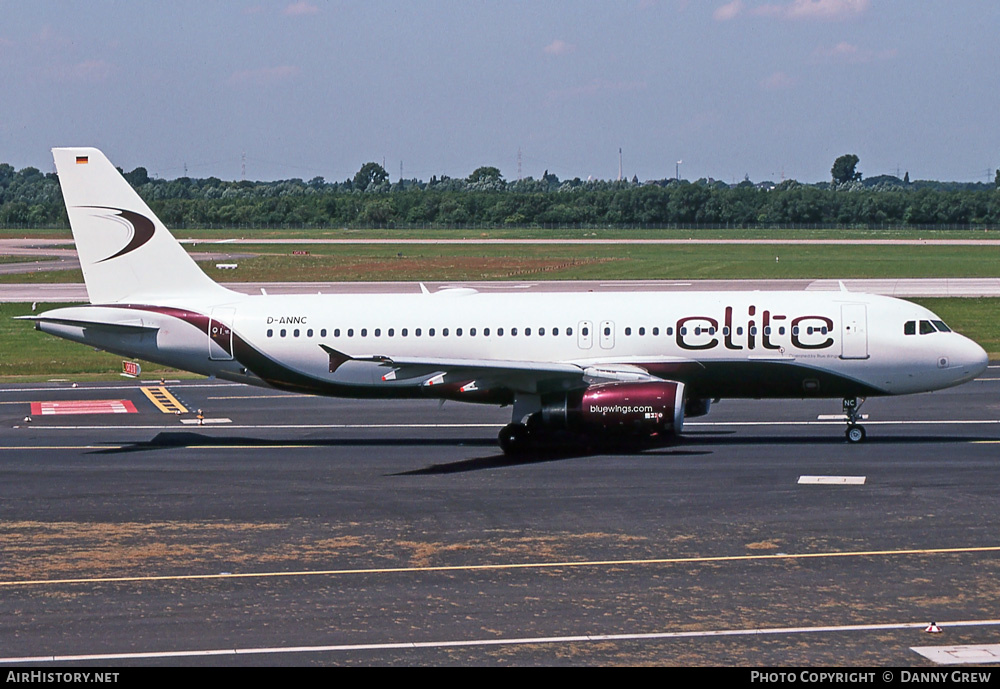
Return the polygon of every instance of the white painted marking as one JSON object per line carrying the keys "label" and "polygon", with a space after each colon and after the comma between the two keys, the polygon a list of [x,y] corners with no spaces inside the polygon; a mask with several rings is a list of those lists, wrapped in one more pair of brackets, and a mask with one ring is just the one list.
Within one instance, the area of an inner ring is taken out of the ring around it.
{"label": "white painted marking", "polygon": [[685,286],[683,287],[692,286],[692,283],[688,282],[674,282],[652,281],[616,281],[614,282],[607,282],[599,283],[599,287],[613,287],[634,286],[656,286],[660,287],[665,286],[676,287]]}
{"label": "white painted marking", "polygon": [[222,424],[228,424],[233,422],[228,418],[205,418],[203,419],[181,419],[180,422],[186,425],[199,425]]}
{"label": "white painted marking", "polygon": [[[246,424],[228,426],[234,429],[270,429],[283,430],[342,429],[430,429],[467,428],[498,429],[504,427],[504,423],[415,423],[411,424]],[[843,422],[827,421],[777,421],[773,422],[761,421],[731,422],[685,422],[685,428],[691,427],[708,428],[712,427],[795,426],[839,426]],[[913,425],[927,426],[942,425],[1000,425],[1000,420],[996,419],[986,420],[936,420],[914,421],[871,421],[866,424],[870,426]],[[33,426],[38,430],[87,430],[108,427],[105,425],[89,425],[59,426]],[[129,425],[128,429],[159,430],[175,428],[175,426],[155,425]]]}
{"label": "white painted marking", "polygon": [[[498,289],[502,290],[519,289],[531,289],[537,286],[534,282],[529,284],[505,284],[497,285],[477,284],[474,289],[478,290],[485,289]],[[456,284],[458,285],[445,284],[439,288],[443,290],[448,289],[460,289],[467,288],[468,284]]]}
{"label": "white painted marking", "polygon": [[[847,416],[843,414],[822,414],[817,416],[817,420],[821,420],[822,421],[826,420],[839,421],[847,421]],[[863,414],[858,417],[862,420],[866,420],[870,417],[866,414]]]}
{"label": "white painted marking", "polygon": [[933,646],[911,647],[911,650],[938,664],[950,665],[957,664],[983,664],[1000,662],[1000,644],[989,644],[983,645]]}
{"label": "white painted marking", "polygon": [[803,485],[864,485],[866,480],[866,476],[812,476],[804,475],[799,477],[798,484]]}
{"label": "white painted marking", "polygon": [[[72,389],[83,392],[97,390],[137,390],[139,386],[135,384],[129,385],[121,385],[85,386]],[[44,392],[63,391],[70,390],[70,387],[51,387],[33,388],[5,388],[3,392],[10,393],[35,392]],[[196,388],[237,387],[247,387],[238,383],[195,383],[190,386]],[[145,381],[141,384],[160,385],[159,381],[151,381],[147,383]]]}
{"label": "white painted marking", "polygon": [[[51,655],[20,657],[0,657],[0,664],[126,660],[131,659],[173,658],[235,655],[349,652],[380,650],[403,650],[481,646],[486,647],[540,644],[557,644],[618,641],[636,641],[693,638],[804,634],[818,633],[923,629],[927,622],[814,627],[752,628],[693,631],[611,634],[597,634],[537,637],[491,638],[463,640],[413,641],[407,642],[274,647],[235,648],[68,655]],[[963,621],[941,622],[940,626],[999,626],[1000,620]]]}

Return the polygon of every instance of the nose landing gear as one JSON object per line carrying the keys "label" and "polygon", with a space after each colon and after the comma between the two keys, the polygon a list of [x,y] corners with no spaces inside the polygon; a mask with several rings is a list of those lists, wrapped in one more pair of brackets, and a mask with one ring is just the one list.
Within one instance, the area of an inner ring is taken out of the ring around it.
{"label": "nose landing gear", "polygon": [[861,417],[860,410],[865,401],[865,398],[845,398],[843,401],[843,409],[844,413],[847,418],[848,426],[845,433],[846,440],[850,443],[854,444],[863,442],[866,438],[866,432],[864,427],[857,422]]}

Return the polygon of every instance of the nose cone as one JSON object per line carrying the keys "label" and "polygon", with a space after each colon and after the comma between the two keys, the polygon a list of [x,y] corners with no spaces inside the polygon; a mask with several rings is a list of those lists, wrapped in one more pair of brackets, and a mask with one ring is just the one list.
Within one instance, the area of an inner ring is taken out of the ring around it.
{"label": "nose cone", "polygon": [[960,377],[959,382],[965,382],[974,379],[986,370],[989,362],[988,356],[985,350],[975,342],[961,335],[956,343],[951,354],[951,363],[953,368]]}

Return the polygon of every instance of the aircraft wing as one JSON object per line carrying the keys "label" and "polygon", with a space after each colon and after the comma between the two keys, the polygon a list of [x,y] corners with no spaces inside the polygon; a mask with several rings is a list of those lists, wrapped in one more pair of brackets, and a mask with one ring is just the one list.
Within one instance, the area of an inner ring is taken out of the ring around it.
{"label": "aircraft wing", "polygon": [[461,392],[480,391],[500,387],[516,392],[533,394],[574,389],[605,382],[627,382],[667,380],[658,373],[671,373],[682,368],[703,368],[697,361],[672,357],[659,357],[656,361],[610,360],[588,360],[577,362],[550,362],[480,359],[459,359],[428,357],[397,357],[378,355],[351,356],[324,345],[319,346],[330,356],[330,371],[334,372],[346,362],[366,362],[379,366],[383,382],[411,383],[426,386],[451,384]]}

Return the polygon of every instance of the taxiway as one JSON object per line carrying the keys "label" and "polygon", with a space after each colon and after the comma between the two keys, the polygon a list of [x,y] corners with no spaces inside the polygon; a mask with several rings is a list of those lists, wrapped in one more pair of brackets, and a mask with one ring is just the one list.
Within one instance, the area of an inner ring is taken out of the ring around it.
{"label": "taxiway", "polygon": [[[215,382],[165,383],[185,413],[167,413],[134,381],[73,387],[67,382],[3,387],[0,391],[0,664],[105,665],[474,664],[839,665],[930,665],[910,648],[936,644],[985,644],[1000,641],[995,602],[1000,594],[1000,452],[1000,368],[990,368],[982,379],[947,392],[867,401],[869,442],[857,447],[844,443],[838,401],[784,402],[723,401],[706,417],[691,420],[677,445],[635,454],[544,456],[521,462],[502,456],[494,442],[509,410],[468,405],[319,399]],[[136,413],[43,414],[41,401],[68,403],[128,400]],[[921,630],[933,620],[945,631],[932,637]]]}

